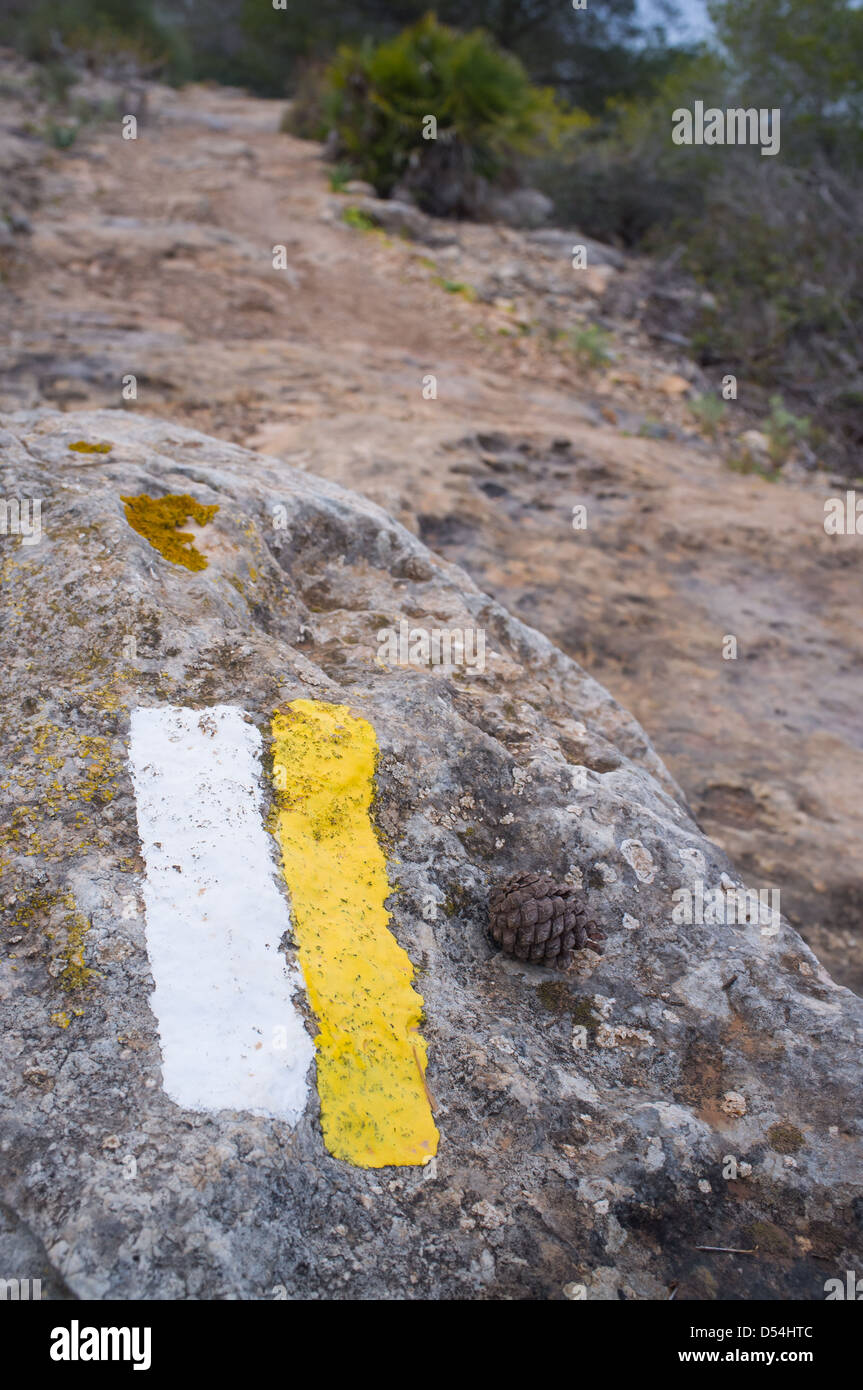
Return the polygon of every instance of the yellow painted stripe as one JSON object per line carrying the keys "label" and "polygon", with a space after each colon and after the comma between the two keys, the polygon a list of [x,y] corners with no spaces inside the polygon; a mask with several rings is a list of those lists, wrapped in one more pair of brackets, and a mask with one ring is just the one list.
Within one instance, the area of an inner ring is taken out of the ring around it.
{"label": "yellow painted stripe", "polygon": [[370,816],[377,745],[374,729],[366,720],[351,715],[347,706],[297,699],[273,717],[274,780],[278,799],[277,826],[285,877],[291,896],[300,961],[320,1030],[316,1039],[318,1080],[324,1138],[330,1153],[361,1167],[423,1164],[436,1153],[438,1138],[424,1078],[428,1051],[419,1031],[423,1000],[412,987],[413,966],[389,929],[385,900],[390,893],[385,860]]}

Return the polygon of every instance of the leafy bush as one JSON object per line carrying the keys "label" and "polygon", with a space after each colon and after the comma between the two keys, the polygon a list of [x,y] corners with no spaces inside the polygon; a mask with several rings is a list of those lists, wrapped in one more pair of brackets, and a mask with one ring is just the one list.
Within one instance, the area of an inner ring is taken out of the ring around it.
{"label": "leafy bush", "polygon": [[330,169],[329,176],[329,183],[331,191],[336,192],[341,192],[345,191],[347,183],[351,181],[353,172],[349,166],[337,164]]}
{"label": "leafy bush", "polygon": [[770,482],[777,482],[781,476],[781,470],[779,466],[770,466],[759,456],[751,452],[747,447],[738,452],[731,454],[727,460],[727,465],[731,471],[746,475],[755,474]]}
{"label": "leafy bush", "polygon": [[796,416],[786,408],[781,395],[776,394],[770,397],[770,413],[764,424],[764,431],[769,441],[769,452],[772,460],[778,467],[788,459],[796,445],[810,437],[811,423],[808,418]]}
{"label": "leafy bush", "polygon": [[726,402],[721,398],[711,393],[706,393],[696,397],[690,401],[689,407],[703,433],[709,438],[715,438],[726,414]]}
{"label": "leafy bush", "polygon": [[[429,15],[395,38],[384,43],[341,47],[324,74],[317,106],[307,90],[291,127],[298,133],[333,132],[340,157],[383,196],[390,196],[397,184],[408,188],[425,211],[470,215],[475,213],[484,188],[492,181],[514,177],[518,158],[556,140],[579,117],[565,114],[550,91],[532,86],[519,60],[501,51],[482,30],[460,35]],[[435,118],[436,128],[433,135],[429,117]]]}
{"label": "leafy bush", "polygon": [[639,102],[618,100],[609,103],[601,120],[570,126],[551,153],[531,167],[531,180],[552,198],[559,218],[606,242],[629,247],[657,241],[657,234],[679,215],[696,216],[702,208],[706,186],[715,164],[712,149],[674,145],[670,138],[672,110],[691,106],[694,99],[721,105],[725,72],[715,55],[704,54],[695,59],[685,56],[664,78],[651,98]]}
{"label": "leafy bush", "polygon": [[704,364],[721,363],[766,390],[782,389],[794,402],[813,412],[852,453],[860,445],[861,416],[846,404],[848,393],[863,388],[863,265],[860,255],[859,227],[863,224],[863,194],[833,169],[798,171],[751,159],[734,162],[707,190],[703,215],[688,227],[678,225],[678,235],[684,239],[683,264],[714,296],[696,313],[692,340]]}
{"label": "leafy bush", "polygon": [[342,219],[345,224],[355,230],[370,232],[377,230],[376,225],[372,219],[361,209],[354,206],[346,206],[342,213]]}
{"label": "leafy bush", "polygon": [[478,295],[473,286],[462,282],[450,280],[440,276],[432,276],[432,282],[450,294],[459,295],[469,302],[476,302]]}
{"label": "leafy bush", "polygon": [[78,134],[78,127],[74,125],[65,125],[50,121],[45,128],[45,138],[58,150],[69,149],[74,143]]}
{"label": "leafy bush", "polygon": [[40,99],[51,105],[67,105],[70,92],[78,80],[78,73],[67,63],[55,60],[43,63],[36,68],[31,83]]}

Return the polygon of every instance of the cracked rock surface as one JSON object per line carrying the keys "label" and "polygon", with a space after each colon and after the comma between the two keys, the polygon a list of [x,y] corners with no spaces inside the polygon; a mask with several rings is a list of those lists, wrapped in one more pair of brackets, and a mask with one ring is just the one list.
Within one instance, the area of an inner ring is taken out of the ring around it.
{"label": "cracked rock surface", "polygon": [[[133,411],[30,411],[0,417],[0,495],[41,500],[41,537],[1,536],[0,1008],[5,1036],[0,1062],[0,1262],[10,1277],[43,1277],[53,1297],[140,1298],[404,1297],[650,1299],[823,1298],[824,1281],[854,1267],[860,1236],[859,1054],[863,1003],[832,980],[786,921],[685,925],[672,920],[675,889],[738,884],[723,852],[700,832],[640,726],[593,679],[370,501],[282,462]],[[375,814],[390,866],[392,929],[417,968],[441,1149],[425,1168],[359,1170],[330,1157],[323,1148],[314,1089],[298,1127],[239,1112],[185,1112],[164,1095],[140,893],[142,870],[127,755],[130,710],[137,706],[238,704],[267,736],[272,709],[300,696],[347,704],[373,724],[380,746]],[[540,870],[579,886],[605,937],[603,958],[584,950],[566,975],[504,958],[485,934],[489,891],[519,870]],[[186,494],[220,509],[206,527],[187,526],[209,565],[197,574],[165,560],[126,523],[121,496]],[[414,627],[485,630],[486,668],[379,666],[378,632],[405,619]],[[79,442],[111,445],[101,454],[69,450]]]}

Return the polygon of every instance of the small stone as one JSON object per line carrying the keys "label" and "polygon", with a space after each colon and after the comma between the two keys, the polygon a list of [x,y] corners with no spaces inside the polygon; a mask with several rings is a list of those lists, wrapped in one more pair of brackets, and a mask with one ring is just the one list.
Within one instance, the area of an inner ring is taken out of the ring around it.
{"label": "small stone", "polygon": [[691,388],[691,383],[684,377],[674,374],[661,377],[657,383],[657,389],[663,394],[670,397],[676,398],[688,392]]}
{"label": "small stone", "polygon": [[767,436],[761,432],[754,429],[750,429],[742,433],[739,437],[739,441],[749,455],[759,462],[766,463],[770,461],[770,442]]}

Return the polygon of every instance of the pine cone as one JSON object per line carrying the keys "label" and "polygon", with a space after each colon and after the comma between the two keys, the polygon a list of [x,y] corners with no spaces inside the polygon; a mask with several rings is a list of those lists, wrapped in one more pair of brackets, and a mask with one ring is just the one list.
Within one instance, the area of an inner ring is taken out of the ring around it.
{"label": "pine cone", "polygon": [[566,969],[572,962],[575,950],[589,947],[600,955],[604,933],[590,920],[576,890],[571,885],[557,882],[547,874],[529,872],[513,875],[491,894],[489,906],[489,923],[491,935],[506,954],[521,960]]}

